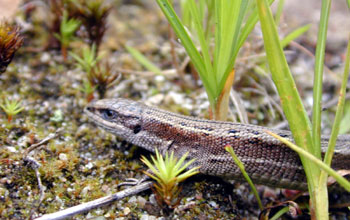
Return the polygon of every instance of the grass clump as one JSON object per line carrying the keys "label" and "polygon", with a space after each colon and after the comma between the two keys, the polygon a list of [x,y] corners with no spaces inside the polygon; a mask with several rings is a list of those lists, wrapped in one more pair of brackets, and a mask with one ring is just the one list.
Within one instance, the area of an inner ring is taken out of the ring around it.
{"label": "grass clump", "polygon": [[[156,0],[159,6],[177,35],[189,56],[203,83],[210,103],[210,107],[214,119],[219,120],[225,120],[227,116],[229,95],[234,79],[235,61],[240,49],[258,20],[258,14],[255,2],[243,0],[231,1],[219,0],[199,1],[191,0],[185,1],[182,5],[186,17],[182,22],[178,17],[172,6],[168,0]],[[193,30],[190,34],[184,24],[184,21]],[[195,40],[190,36],[196,36]],[[215,30],[213,34],[211,30]]]}
{"label": "grass clump", "polygon": [[85,80],[82,89],[81,89],[87,96],[88,101],[91,101],[93,98],[93,93],[96,89],[101,100],[104,96],[109,86],[111,86],[113,82],[117,79],[118,75],[112,71],[112,66],[107,62],[104,63],[100,62],[102,58],[102,55],[97,56],[96,47],[94,43],[91,47],[84,48],[81,55],[71,52],[69,53],[77,63],[77,66],[84,71],[87,75],[87,80]]}
{"label": "grass clump", "polygon": [[20,33],[19,27],[9,25],[7,22],[2,22],[4,23],[0,23],[0,74],[6,71],[7,67],[11,62],[13,58],[16,51],[20,48],[23,43],[23,38]]}
{"label": "grass clump", "polygon": [[85,80],[84,79],[83,84],[80,88],[80,91],[84,93],[86,97],[87,102],[91,102],[94,98],[94,91],[96,90],[96,86],[93,86],[89,80]]}
{"label": "grass clump", "polygon": [[87,47],[82,50],[82,54],[81,55],[75,54],[77,53],[70,52],[69,55],[73,57],[73,58],[77,63],[77,67],[78,67],[84,71],[89,74],[99,61],[101,60],[102,56],[97,56],[96,51],[96,46],[94,45],[90,46],[92,47]]}
{"label": "grass clump", "polygon": [[75,33],[81,24],[82,23],[78,20],[73,18],[69,18],[68,16],[68,12],[64,10],[62,20],[60,25],[60,29],[59,33],[55,33],[54,36],[60,41],[61,45],[61,52],[64,59],[65,61],[67,58],[67,49],[72,40],[73,40],[74,36]]}
{"label": "grass clump", "polygon": [[161,208],[165,205],[170,208],[174,208],[178,205],[180,201],[179,194],[182,191],[179,187],[179,183],[192,176],[198,173],[199,167],[194,167],[190,169],[183,173],[182,172],[192,164],[196,160],[194,159],[184,163],[188,154],[183,155],[180,159],[174,158],[174,152],[171,152],[170,157],[167,151],[165,155],[165,158],[160,154],[156,148],[156,159],[152,155],[151,157],[153,164],[149,161],[146,157],[142,156],[142,162],[145,163],[152,172],[145,172],[145,174],[158,182],[154,185],[154,189],[156,196],[157,201]]}
{"label": "grass clump", "polygon": [[[296,145],[293,144],[280,137],[277,137],[288,146],[299,153],[307,179],[310,198],[310,211],[311,219],[329,219],[328,206],[327,177],[331,175],[348,191],[350,191],[350,183],[329,167],[330,166],[338,133],[340,121],[343,112],[344,104],[344,95],[346,91],[346,83],[348,79],[350,61],[350,45],[346,56],[345,68],[343,76],[343,81],[335,120],[327,151],[323,159],[321,153],[321,113],[322,83],[327,33],[331,2],[330,0],[323,0],[321,10],[315,60],[314,83],[313,98],[314,96],[312,123],[308,117],[296,86],[285,56],[283,52],[283,48],[277,32],[277,28],[270,9],[267,0],[257,0],[258,10],[267,58],[272,77],[280,96],[282,106],[294,138]],[[275,137],[277,135],[271,134]]]}
{"label": "grass clump", "polygon": [[21,104],[21,102],[20,101],[5,99],[4,101],[0,106],[3,110],[6,113],[9,124],[12,121],[13,117],[14,116],[21,112],[24,108]]}
{"label": "grass clump", "polygon": [[96,45],[95,49],[98,50],[101,43],[104,35],[107,29],[107,18],[109,13],[111,9],[111,6],[107,5],[104,0],[79,0],[75,1],[71,1],[72,15],[80,20],[86,31],[86,35],[87,35],[89,46]]}

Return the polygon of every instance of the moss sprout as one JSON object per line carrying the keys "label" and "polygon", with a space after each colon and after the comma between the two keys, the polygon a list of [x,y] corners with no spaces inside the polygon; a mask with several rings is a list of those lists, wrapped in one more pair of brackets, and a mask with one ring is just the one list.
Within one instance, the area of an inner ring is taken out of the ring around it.
{"label": "moss sprout", "polygon": [[[166,208],[174,208],[180,203],[179,194],[181,191],[179,187],[179,183],[192,176],[198,173],[199,167],[194,167],[182,173],[185,169],[189,167],[195,160],[191,160],[184,164],[187,156],[187,153],[180,158],[181,159],[174,158],[174,154],[173,151],[170,155],[166,151],[165,158],[160,154],[156,148],[156,158],[152,157],[153,165],[149,160],[143,156],[141,160],[145,163],[152,172],[153,173],[147,172],[144,173],[156,181],[154,190],[156,194],[157,201],[160,206]],[[165,204],[168,207],[164,207]]]}
{"label": "moss sprout", "polygon": [[72,15],[80,20],[86,31],[88,37],[88,41],[90,45],[96,44],[96,50],[98,50],[102,40],[107,28],[107,18],[111,8],[111,6],[106,5],[105,0],[79,0],[75,1],[71,1],[71,7],[70,7]]}
{"label": "moss sprout", "polygon": [[21,102],[20,101],[5,99],[4,101],[0,106],[6,114],[8,118],[8,122],[11,122],[14,116],[21,112],[21,111],[25,108],[21,106]]}
{"label": "moss sprout", "polygon": [[11,62],[13,58],[15,53],[21,46],[23,42],[23,38],[20,34],[20,32],[19,27],[10,25],[6,22],[2,22],[4,23],[0,23],[0,74],[6,71],[7,67]]}
{"label": "moss sprout", "polygon": [[60,26],[60,30],[59,35],[57,32],[54,36],[60,41],[61,45],[61,49],[62,55],[65,60],[67,59],[67,49],[70,43],[73,39],[74,38],[74,34],[77,30],[79,27],[81,23],[79,20],[73,18],[69,18],[68,15],[69,14],[65,11],[64,11],[62,20]]}
{"label": "moss sprout", "polygon": [[112,67],[108,62],[102,63],[104,64],[98,63],[92,70],[88,75],[88,79],[91,83],[91,84],[95,86],[98,93],[100,99],[104,98],[105,94],[107,90],[115,81],[118,77],[119,75],[116,73],[112,71]]}

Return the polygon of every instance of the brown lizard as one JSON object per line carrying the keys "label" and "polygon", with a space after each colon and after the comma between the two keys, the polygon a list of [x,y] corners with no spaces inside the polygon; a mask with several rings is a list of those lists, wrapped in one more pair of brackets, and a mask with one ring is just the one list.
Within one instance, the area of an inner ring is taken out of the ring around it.
{"label": "brown lizard", "polygon": [[[148,106],[138,102],[125,99],[104,99],[90,103],[85,110],[90,119],[99,126],[131,143],[153,152],[157,149],[163,154],[167,151],[174,151],[175,157],[180,157],[188,151],[188,159],[196,159],[190,168],[196,166],[200,166],[199,172],[208,175],[217,176],[228,179],[243,180],[241,173],[228,152],[224,148],[228,145],[232,146],[239,159],[244,163],[246,171],[254,183],[277,187],[303,190],[307,190],[306,177],[298,155],[284,144],[266,133],[266,129],[292,141],[292,137],[289,131],[271,129],[254,125],[208,120],[185,116]],[[332,166],[336,170],[350,169],[350,135],[339,135]],[[322,152],[324,152],[328,142],[328,137],[322,137]]]}

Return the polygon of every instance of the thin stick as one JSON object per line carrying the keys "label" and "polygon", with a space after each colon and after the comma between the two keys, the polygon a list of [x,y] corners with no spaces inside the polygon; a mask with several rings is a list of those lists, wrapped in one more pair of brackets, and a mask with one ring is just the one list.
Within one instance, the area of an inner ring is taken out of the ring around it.
{"label": "thin stick", "polygon": [[106,205],[107,205],[113,202],[124,198],[128,196],[134,195],[146,190],[150,189],[150,188],[153,183],[154,182],[148,181],[135,186],[116,193],[111,195],[100,198],[95,200],[72,207],[51,214],[47,214],[40,217],[35,220],[56,220],[65,219],[73,216],[74,215],[89,211],[89,210]]}
{"label": "thin stick", "polygon": [[37,148],[42,145],[43,145],[47,143],[52,139],[56,138],[60,133],[61,132],[63,131],[63,128],[58,128],[60,129],[57,129],[55,133],[53,133],[49,134],[46,138],[42,139],[40,142],[33,144],[29,147],[28,147],[24,153],[24,158],[27,157],[28,154],[33,150]]}
{"label": "thin stick", "polygon": [[28,162],[28,163],[35,172],[37,178],[38,186],[40,194],[38,199],[33,202],[33,207],[31,210],[30,214],[31,218],[29,219],[32,219],[32,217],[37,209],[38,209],[45,197],[45,190],[46,188],[42,183],[39,170],[41,164],[34,159],[34,158],[30,156],[27,156],[23,159]]}
{"label": "thin stick", "polygon": [[24,151],[23,156],[23,160],[26,161],[35,172],[37,178],[39,191],[40,192],[39,197],[38,199],[33,202],[33,207],[30,212],[31,220],[34,213],[37,209],[38,209],[45,197],[45,190],[46,188],[42,183],[39,170],[41,164],[32,157],[29,154],[35,149],[47,143],[52,139],[56,138],[63,130],[63,128],[58,128],[55,133],[50,134],[39,142],[35,144],[33,144]]}

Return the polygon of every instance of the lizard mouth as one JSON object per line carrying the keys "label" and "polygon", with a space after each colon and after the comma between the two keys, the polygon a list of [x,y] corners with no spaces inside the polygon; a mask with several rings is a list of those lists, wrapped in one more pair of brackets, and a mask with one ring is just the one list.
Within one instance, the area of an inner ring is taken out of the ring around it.
{"label": "lizard mouth", "polygon": [[93,107],[88,106],[84,109],[84,113],[87,114],[90,120],[96,123],[100,120],[97,120],[100,118],[98,114],[97,113],[97,109]]}
{"label": "lizard mouth", "polygon": [[[89,105],[84,109],[84,113],[87,114],[90,120],[91,121],[100,127],[101,127],[111,132],[111,133],[115,133],[116,130],[125,130],[125,127],[117,123],[114,123],[112,119],[112,121],[106,119],[106,115],[104,114],[103,113],[105,109],[97,107],[93,107],[90,105]],[[109,116],[107,115],[107,117],[111,117]]]}
{"label": "lizard mouth", "polygon": [[93,117],[96,115],[96,108],[88,106],[84,108],[84,114],[85,112],[88,116]]}

